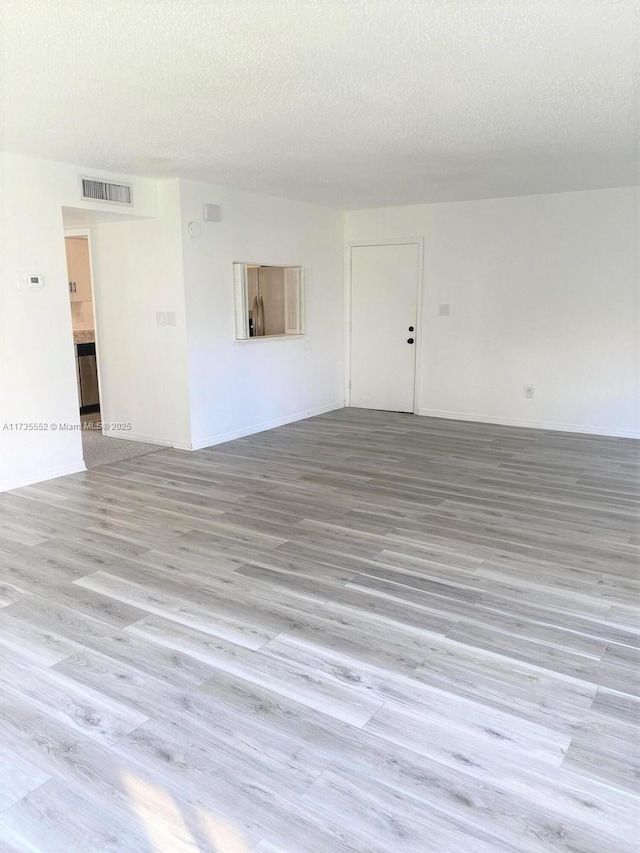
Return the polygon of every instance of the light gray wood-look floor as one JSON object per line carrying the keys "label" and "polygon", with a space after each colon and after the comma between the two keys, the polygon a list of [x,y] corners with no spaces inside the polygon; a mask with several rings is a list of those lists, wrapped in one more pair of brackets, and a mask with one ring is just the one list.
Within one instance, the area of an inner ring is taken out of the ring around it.
{"label": "light gray wood-look floor", "polygon": [[631,853],[640,849],[639,782],[639,444],[630,440],[555,433],[347,409],[191,454],[168,450],[0,495],[0,847],[2,851],[164,853],[322,853],[346,851],[373,853],[482,853],[560,851],[567,853]]}

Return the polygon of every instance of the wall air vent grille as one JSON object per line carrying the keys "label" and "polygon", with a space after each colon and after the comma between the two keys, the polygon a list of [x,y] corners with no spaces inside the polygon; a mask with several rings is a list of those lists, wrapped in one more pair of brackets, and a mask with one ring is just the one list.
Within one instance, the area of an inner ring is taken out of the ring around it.
{"label": "wall air vent grille", "polygon": [[124,205],[132,205],[132,189],[131,185],[103,181],[92,178],[86,178],[81,178],[82,192],[82,198],[88,200],[100,201]]}

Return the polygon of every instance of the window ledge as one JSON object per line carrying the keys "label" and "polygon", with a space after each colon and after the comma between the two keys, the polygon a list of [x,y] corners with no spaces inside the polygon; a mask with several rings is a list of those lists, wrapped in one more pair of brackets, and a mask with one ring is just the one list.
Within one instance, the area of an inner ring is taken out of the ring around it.
{"label": "window ledge", "polygon": [[305,338],[305,334],[290,334],[286,335],[256,336],[243,339],[235,339],[234,342],[240,345],[269,341],[299,340]]}

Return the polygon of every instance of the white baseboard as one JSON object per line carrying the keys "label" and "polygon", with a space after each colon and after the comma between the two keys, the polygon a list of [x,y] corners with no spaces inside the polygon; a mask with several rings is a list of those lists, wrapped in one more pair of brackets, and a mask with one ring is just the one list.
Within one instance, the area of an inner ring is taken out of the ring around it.
{"label": "white baseboard", "polygon": [[166,439],[155,436],[127,431],[108,431],[102,433],[105,437],[125,440],[157,445],[164,447],[181,449],[186,450],[192,450],[191,446],[187,443],[177,442],[171,442]]}
{"label": "white baseboard", "polygon": [[192,449],[197,450],[226,442],[264,431],[290,423],[326,413],[332,411],[344,408],[344,401],[300,412],[280,418],[274,419],[237,430],[204,438],[193,442]]}
{"label": "white baseboard", "polygon": [[87,470],[83,462],[74,464],[45,469],[39,471],[35,471],[25,475],[0,481],[0,492],[8,491],[25,486],[34,484],[64,476],[85,471]]}
{"label": "white baseboard", "polygon": [[439,418],[475,422],[537,429],[549,431],[556,431],[587,434],[627,438],[640,439],[640,431],[630,430],[616,430],[580,424],[574,424],[507,418],[476,414],[472,414],[420,408],[418,415]]}

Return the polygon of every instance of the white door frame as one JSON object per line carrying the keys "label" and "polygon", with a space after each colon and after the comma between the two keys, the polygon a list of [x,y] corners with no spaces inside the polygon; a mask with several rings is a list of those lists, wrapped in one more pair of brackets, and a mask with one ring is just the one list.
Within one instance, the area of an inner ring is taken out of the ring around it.
{"label": "white door frame", "polygon": [[416,316],[416,344],[414,348],[415,374],[413,413],[418,415],[420,406],[420,389],[422,357],[422,330],[423,276],[424,237],[412,237],[410,238],[397,238],[349,241],[345,255],[345,368],[346,372],[345,381],[345,406],[351,406],[351,325],[352,281],[352,248],[357,247],[395,245],[418,245],[418,270]]}

